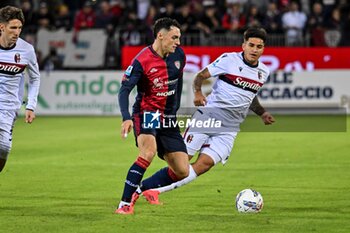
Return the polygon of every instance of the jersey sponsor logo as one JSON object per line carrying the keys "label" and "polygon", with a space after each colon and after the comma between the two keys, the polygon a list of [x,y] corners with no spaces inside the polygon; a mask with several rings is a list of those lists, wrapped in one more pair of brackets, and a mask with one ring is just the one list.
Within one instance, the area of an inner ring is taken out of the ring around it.
{"label": "jersey sponsor logo", "polygon": [[175,80],[169,80],[164,83],[169,86],[169,85],[173,85],[173,84],[177,83],[178,79],[173,79]]}
{"label": "jersey sponsor logo", "polygon": [[158,71],[156,68],[152,68],[150,71],[150,73],[154,73]]}
{"label": "jersey sponsor logo", "polygon": [[181,64],[180,61],[175,61],[174,63],[176,68],[179,69],[180,69]]}
{"label": "jersey sponsor logo", "polygon": [[163,92],[159,92],[155,95],[157,96],[161,96],[165,97],[166,96],[170,96],[175,94],[175,90],[170,90],[172,91]]}
{"label": "jersey sponsor logo", "polygon": [[160,89],[164,87],[165,85],[170,86],[168,85],[172,85],[176,83],[177,83],[178,79],[171,80],[165,81],[161,80],[161,78],[157,77],[159,78],[155,78],[153,81],[153,88],[156,89]]}
{"label": "jersey sponsor logo", "polygon": [[219,79],[234,86],[251,92],[256,93],[258,92],[263,85],[263,84],[250,79],[238,76],[227,74],[225,75],[223,75],[219,76]]}
{"label": "jersey sponsor logo", "polygon": [[0,73],[12,75],[15,75],[23,72],[26,66],[26,65],[21,64],[17,64],[7,63],[0,62]]}
{"label": "jersey sponsor logo", "polygon": [[20,54],[18,53],[16,53],[14,57],[14,61],[17,63],[19,63],[21,59]]}

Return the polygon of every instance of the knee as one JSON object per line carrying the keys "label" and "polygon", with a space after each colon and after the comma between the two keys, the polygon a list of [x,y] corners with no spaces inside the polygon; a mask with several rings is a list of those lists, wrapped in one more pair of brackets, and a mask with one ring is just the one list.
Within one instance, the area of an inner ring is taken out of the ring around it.
{"label": "knee", "polygon": [[175,174],[178,179],[181,180],[185,178],[189,175],[189,166],[185,166],[185,167],[177,169],[177,171],[174,171]]}

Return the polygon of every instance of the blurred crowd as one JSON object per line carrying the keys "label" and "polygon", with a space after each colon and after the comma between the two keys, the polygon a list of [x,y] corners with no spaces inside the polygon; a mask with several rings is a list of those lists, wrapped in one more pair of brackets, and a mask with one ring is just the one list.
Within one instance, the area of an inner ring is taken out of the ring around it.
{"label": "blurred crowd", "polygon": [[[41,28],[46,28],[51,30],[63,28],[67,30],[74,30],[76,37],[81,29],[102,28],[112,35],[117,31],[122,34],[123,42],[127,44],[148,43],[147,39],[152,39],[151,27],[156,19],[165,16],[177,19],[181,25],[184,33],[194,34],[199,33],[208,37],[213,34],[228,33],[242,33],[247,27],[256,25],[264,27],[269,33],[286,35],[286,45],[303,45],[302,40],[308,32],[310,36],[309,46],[325,46],[326,42],[323,35],[327,31],[333,33],[330,38],[339,37],[339,45],[350,45],[349,33],[350,29],[350,5],[347,0],[215,0],[179,0],[175,1],[159,0],[49,0],[42,1],[28,0],[1,0],[0,7],[9,4],[16,5],[23,9],[26,18],[25,33],[34,33]],[[138,33],[142,35],[147,41],[138,41]],[[200,42],[194,40],[193,43]]]}
{"label": "blurred crowd", "polygon": [[[273,35],[284,40],[283,46],[350,46],[350,3],[346,0],[215,0],[178,0],[174,1],[164,0],[48,0],[41,1],[34,0],[1,0],[0,7],[7,5],[16,5],[23,10],[26,20],[23,34],[35,34],[39,29],[44,28],[51,30],[64,29],[73,32],[73,41],[77,40],[80,31],[95,28],[104,29],[112,39],[117,33],[120,46],[127,45],[140,45],[149,44],[152,40],[152,26],[155,20],[161,17],[169,17],[177,19],[182,26],[183,37],[191,38],[183,44],[190,45],[238,45],[236,44],[217,44],[218,40],[210,40],[215,35],[233,36],[238,35],[241,39],[241,33],[250,26],[262,26],[268,31],[269,37]],[[281,46],[281,44],[271,44],[273,46]]]}

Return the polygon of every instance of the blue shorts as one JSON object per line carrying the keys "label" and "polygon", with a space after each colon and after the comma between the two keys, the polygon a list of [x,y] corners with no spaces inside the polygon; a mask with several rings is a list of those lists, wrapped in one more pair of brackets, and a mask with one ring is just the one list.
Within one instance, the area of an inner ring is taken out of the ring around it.
{"label": "blue shorts", "polygon": [[137,146],[137,137],[141,134],[151,134],[156,137],[157,149],[158,156],[163,160],[166,153],[177,152],[183,152],[187,154],[187,149],[180,131],[179,127],[174,128],[170,128],[150,129],[146,128],[146,129],[142,127],[142,121],[143,117],[142,114],[133,114],[134,133],[136,144]]}

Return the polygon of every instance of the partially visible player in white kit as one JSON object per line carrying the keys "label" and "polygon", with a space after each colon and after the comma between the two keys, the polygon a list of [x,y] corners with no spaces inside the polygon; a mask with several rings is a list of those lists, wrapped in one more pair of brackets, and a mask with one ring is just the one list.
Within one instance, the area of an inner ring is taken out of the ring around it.
{"label": "partially visible player in white kit", "polygon": [[24,22],[24,16],[22,10],[18,8],[10,6],[5,7],[0,9],[0,172],[2,171],[6,163],[12,144],[12,131],[17,114],[17,113],[21,106],[24,88],[24,71],[26,67],[28,68],[29,78],[28,103],[27,102],[25,113],[25,119],[26,123],[32,123],[35,117],[34,111],[37,103],[37,98],[39,90],[40,80],[40,75],[37,60],[33,46],[20,38],[19,38]]}
{"label": "partially visible player in white kit", "polygon": [[[264,29],[260,28],[250,28],[244,32],[244,41],[242,45],[243,51],[238,53],[235,52],[223,54],[196,75],[193,85],[195,97],[193,102],[197,106],[204,106],[199,108],[192,118],[208,119],[213,117],[218,118],[223,121],[223,127],[220,132],[209,132],[209,131],[190,128],[184,135],[184,139],[190,159],[196,152],[200,152],[198,158],[190,167],[190,175],[184,179],[167,186],[155,189],[151,189],[147,187],[147,179],[142,182],[137,192],[134,196],[136,200],[141,192],[148,202],[152,204],[160,204],[158,197],[159,193],[172,190],[193,181],[196,177],[206,172],[216,164],[220,162],[224,165],[229,157],[236,137],[239,130],[239,126],[245,119],[249,109],[260,116],[265,125],[270,125],[275,121],[274,117],[261,106],[257,98],[257,93],[269,76],[269,70],[259,59],[263,52],[266,38],[266,33]],[[218,78],[213,86],[211,94],[206,98],[203,94],[201,89],[203,81],[211,77]]]}

